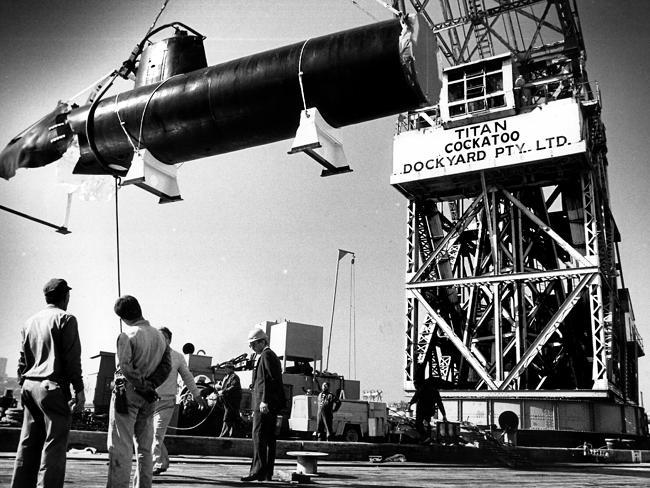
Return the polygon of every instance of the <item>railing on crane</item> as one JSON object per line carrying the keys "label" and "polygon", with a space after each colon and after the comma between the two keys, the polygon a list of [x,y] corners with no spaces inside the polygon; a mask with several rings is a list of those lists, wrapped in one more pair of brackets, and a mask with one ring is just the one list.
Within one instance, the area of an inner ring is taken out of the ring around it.
{"label": "railing on crane", "polygon": [[[586,106],[601,106],[601,99],[599,86],[597,82],[577,82],[571,78],[552,77],[544,80],[539,80],[524,85],[519,94],[517,89],[514,93],[519,112],[527,112],[538,106],[562,99],[572,98]],[[439,128],[444,126],[440,114],[440,109],[438,105],[434,105],[399,115],[396,124],[396,134],[408,131],[430,128]]]}

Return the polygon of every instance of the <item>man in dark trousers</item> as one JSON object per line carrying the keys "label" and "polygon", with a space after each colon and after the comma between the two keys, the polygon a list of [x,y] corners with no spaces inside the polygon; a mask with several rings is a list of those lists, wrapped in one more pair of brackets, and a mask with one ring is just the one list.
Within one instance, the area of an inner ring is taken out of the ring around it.
{"label": "man in dark trousers", "polygon": [[437,405],[445,423],[447,421],[445,409],[438,389],[441,382],[438,378],[432,377],[425,379],[420,377],[415,379],[414,384],[416,390],[412,398],[409,403],[409,407],[415,403],[416,405],[416,429],[420,436],[422,441],[425,441],[429,436],[424,424],[426,420],[428,424],[433,415],[435,405]]}
{"label": "man in dark trousers", "polygon": [[[15,463],[11,488],[30,488],[38,486],[63,487],[66,467],[66,452],[71,420],[71,409],[82,412],[85,401],[81,364],[81,348],[76,317],[66,312],[70,297],[70,288],[64,279],[52,279],[45,284],[43,291],[47,307],[27,320],[21,331],[21,348],[18,365],[18,377],[22,386],[21,401],[24,408],[24,418]],[[71,385],[75,393],[73,399],[70,390]]]}
{"label": "man in dark trousers", "polygon": [[218,391],[220,404],[224,409],[223,424],[220,437],[234,437],[236,429],[240,421],[239,409],[242,395],[240,380],[236,373],[232,362],[226,362],[223,366],[226,371],[226,375],[223,379],[220,387]]}
{"label": "man in dark trousers", "polygon": [[324,381],[321,387],[321,391],[318,396],[317,429],[317,438],[320,440],[331,440],[334,434],[333,429],[333,413],[340,407],[341,403],[329,390],[329,383]]}
{"label": "man in dark trousers", "polygon": [[284,389],[282,379],[281,363],[277,356],[269,347],[267,334],[262,330],[256,327],[248,335],[249,345],[256,354],[256,363],[253,372],[252,384],[253,390],[253,425],[252,429],[253,455],[249,475],[241,478],[242,481],[268,481],[272,480],[276,450],[276,415],[285,405]]}

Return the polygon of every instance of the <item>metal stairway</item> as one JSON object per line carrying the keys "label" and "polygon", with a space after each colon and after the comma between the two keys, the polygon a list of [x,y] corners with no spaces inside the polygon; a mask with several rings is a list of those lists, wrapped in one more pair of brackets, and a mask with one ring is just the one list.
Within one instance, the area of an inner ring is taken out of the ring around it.
{"label": "metal stairway", "polygon": [[474,29],[474,35],[476,40],[477,50],[481,59],[485,59],[494,55],[494,53],[488,28],[485,24],[484,15],[485,8],[483,0],[468,0],[468,7]]}

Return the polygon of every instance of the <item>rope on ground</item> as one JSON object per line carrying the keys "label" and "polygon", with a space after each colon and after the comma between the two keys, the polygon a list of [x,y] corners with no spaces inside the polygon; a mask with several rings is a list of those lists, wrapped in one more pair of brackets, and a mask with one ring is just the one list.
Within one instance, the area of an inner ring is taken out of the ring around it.
{"label": "rope on ground", "polygon": [[208,413],[205,418],[204,418],[197,424],[193,426],[189,427],[176,427],[168,426],[168,429],[172,429],[178,431],[186,431],[194,429],[198,427],[203,424],[214,410],[216,406],[216,401]]}

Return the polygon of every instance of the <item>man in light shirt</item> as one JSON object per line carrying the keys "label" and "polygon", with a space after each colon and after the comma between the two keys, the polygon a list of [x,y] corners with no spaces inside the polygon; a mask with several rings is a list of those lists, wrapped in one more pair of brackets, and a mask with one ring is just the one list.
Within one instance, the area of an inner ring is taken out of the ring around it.
{"label": "man in light shirt", "polygon": [[109,461],[107,488],[129,488],[134,444],[136,449],[136,467],[133,488],[151,488],[153,466],[151,450],[153,439],[153,414],[157,397],[155,389],[166,380],[171,370],[171,361],[169,349],[161,332],[151,326],[149,322],[143,318],[141,308],[136,298],[128,294],[117,299],[113,309],[125,324],[124,331],[118,336],[117,343],[115,385],[111,399],[109,415],[109,428],[107,442]]}
{"label": "man in light shirt", "polygon": [[[81,363],[81,349],[76,318],[67,312],[71,289],[64,279],[51,279],[43,288],[47,307],[27,320],[21,331],[21,348],[18,366],[18,376],[22,387],[21,400],[24,410],[24,416],[19,445],[17,451],[11,488],[29,488],[37,486],[63,487],[66,467],[66,454],[71,418],[71,409],[83,411],[85,400]],[[70,391],[71,385],[75,393],[73,398]]]}
{"label": "man in light shirt", "polygon": [[[179,352],[170,348],[172,367],[168,377],[156,390],[159,397],[156,403],[154,414],[154,434],[152,450],[153,454],[153,474],[158,475],[167,470],[169,466],[169,459],[167,450],[164,444],[164,438],[175,408],[178,384],[177,380],[179,373],[186,386],[202,410],[208,405],[197,387],[183,355]],[[161,327],[160,330],[169,347],[173,333],[166,327]]]}

